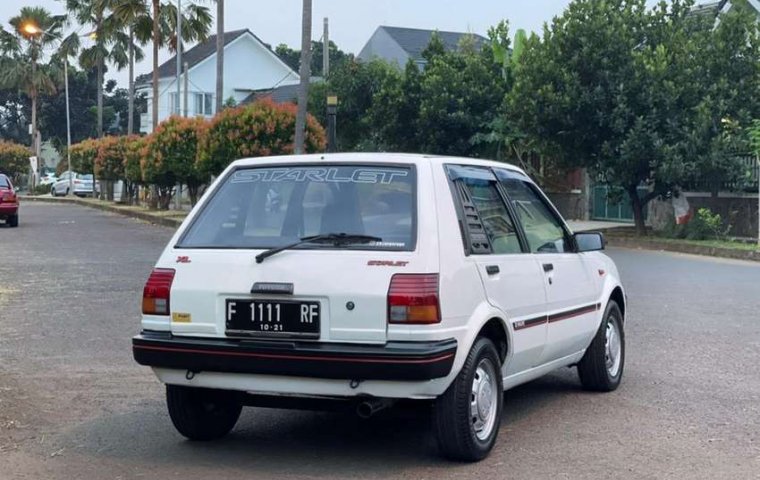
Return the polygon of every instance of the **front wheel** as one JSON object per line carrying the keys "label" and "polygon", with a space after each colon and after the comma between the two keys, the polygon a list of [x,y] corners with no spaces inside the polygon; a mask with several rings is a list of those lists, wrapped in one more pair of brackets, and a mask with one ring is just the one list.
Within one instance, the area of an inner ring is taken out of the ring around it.
{"label": "front wheel", "polygon": [[179,433],[191,440],[207,441],[223,437],[233,429],[241,413],[242,406],[233,392],[218,390],[167,385],[166,390],[167,404],[171,420]]}
{"label": "front wheel", "polygon": [[51,187],[51,195],[52,197],[56,197],[56,192],[55,187]]}
{"label": "front wheel", "polygon": [[581,383],[586,390],[608,392],[617,389],[622,379],[625,360],[625,339],[623,325],[623,315],[616,301],[610,301],[606,308],[603,320],[598,331],[577,367]]}
{"label": "front wheel", "polygon": [[434,414],[434,425],[440,450],[445,457],[460,461],[477,461],[486,457],[495,444],[500,424],[503,402],[503,392],[499,356],[494,345],[488,338],[478,338],[473,346],[459,374],[443,395],[436,400]]}

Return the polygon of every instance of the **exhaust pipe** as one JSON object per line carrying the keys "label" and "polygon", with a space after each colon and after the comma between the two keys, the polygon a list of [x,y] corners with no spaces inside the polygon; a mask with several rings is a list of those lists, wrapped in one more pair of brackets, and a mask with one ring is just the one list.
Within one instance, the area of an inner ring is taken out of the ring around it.
{"label": "exhaust pipe", "polygon": [[365,419],[369,419],[377,413],[393,405],[395,401],[391,399],[381,398],[371,398],[361,402],[357,405],[356,412],[359,417]]}

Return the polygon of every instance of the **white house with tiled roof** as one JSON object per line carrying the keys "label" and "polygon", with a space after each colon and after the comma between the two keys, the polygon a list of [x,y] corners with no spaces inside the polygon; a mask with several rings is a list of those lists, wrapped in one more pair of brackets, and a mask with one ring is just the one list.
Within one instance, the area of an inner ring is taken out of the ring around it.
{"label": "white house with tiled roof", "polygon": [[[299,76],[263,42],[248,29],[228,32],[224,33],[224,99],[233,98],[239,103],[253,92],[270,89],[280,86],[298,84]],[[204,42],[200,43],[183,53],[182,62],[187,64],[187,95],[185,95],[185,82],[184,73],[180,82],[181,92],[179,99],[181,112],[185,111],[185,97],[187,97],[187,116],[211,116],[215,113],[216,65],[216,35],[212,35]],[[159,102],[159,123],[174,113],[177,105],[176,56],[159,66]],[[146,94],[148,102],[147,112],[141,116],[141,132],[148,133],[153,130],[152,119],[152,73],[147,73],[136,78],[136,94]]]}

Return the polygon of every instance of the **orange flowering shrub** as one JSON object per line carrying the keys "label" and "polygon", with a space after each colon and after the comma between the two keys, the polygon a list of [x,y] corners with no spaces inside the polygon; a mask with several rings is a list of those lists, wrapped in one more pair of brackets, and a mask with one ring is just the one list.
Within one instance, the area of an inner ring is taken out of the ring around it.
{"label": "orange flowering shrub", "polygon": [[32,154],[31,150],[27,147],[11,142],[0,140],[0,172],[10,177],[15,185],[19,176],[27,172],[31,169],[29,158]]}
{"label": "orange flowering shrub", "polygon": [[[198,153],[198,165],[200,170],[212,175],[218,175],[234,160],[247,157],[288,154],[293,153],[294,145],[295,122],[297,107],[293,104],[276,104],[270,100],[265,100],[254,103],[224,110],[212,120],[207,132],[203,135]],[[310,152],[324,151],[326,143],[325,131],[315,118],[309,114],[307,121],[305,140],[305,151]]]}
{"label": "orange flowering shrub", "polygon": [[[93,172],[93,168],[94,162],[98,154],[99,143],[99,139],[86,139],[76,144],[70,146],[71,166],[72,170],[81,173],[88,174]],[[60,162],[59,167],[59,174],[67,168],[66,162]]]}
{"label": "orange flowering shrub", "polygon": [[158,185],[160,192],[160,203],[163,208],[167,208],[171,199],[171,189],[177,182],[187,185],[192,204],[196,202],[198,190],[209,181],[209,175],[199,172],[196,162],[199,138],[205,131],[206,121],[201,118],[190,118],[173,116],[158,125],[147,143],[145,154],[141,161],[144,182]]}
{"label": "orange flowering shrub", "polygon": [[98,179],[113,181],[124,177],[124,160],[126,152],[125,143],[126,137],[106,136],[99,140],[98,145],[97,154],[95,158],[95,174]]}

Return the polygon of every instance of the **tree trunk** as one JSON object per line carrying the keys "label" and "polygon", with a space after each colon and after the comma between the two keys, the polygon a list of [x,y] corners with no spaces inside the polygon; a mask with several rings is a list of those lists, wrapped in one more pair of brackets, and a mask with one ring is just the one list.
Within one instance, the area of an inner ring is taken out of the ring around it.
{"label": "tree trunk", "polygon": [[629,197],[630,196],[636,230],[637,236],[646,236],[646,229],[643,212],[645,204],[639,196],[637,186],[633,186],[628,188]]}
{"label": "tree trunk", "polygon": [[187,186],[188,192],[188,194],[190,198],[191,206],[193,207],[196,205],[200,188],[200,185],[194,184],[190,184],[190,182]]}
{"label": "tree trunk", "polygon": [[302,27],[302,41],[299,73],[300,77],[300,82],[298,92],[298,107],[296,119],[296,127],[294,148],[295,154],[301,154],[305,152],[305,131],[307,112],[308,91],[310,78],[311,48],[312,0],[303,0]]}
{"label": "tree trunk", "polygon": [[158,82],[159,78],[158,73],[159,34],[159,8],[160,0],[152,0],[153,10],[153,60],[152,83],[152,130],[155,130],[158,123]]}
{"label": "tree trunk", "polygon": [[129,28],[129,46],[128,51],[129,59],[128,74],[129,78],[128,93],[128,112],[127,135],[132,135],[134,128],[134,54],[134,32],[131,26]]}
{"label": "tree trunk", "polygon": [[215,114],[222,110],[224,101],[223,94],[224,60],[224,0],[216,0],[217,4],[217,27],[216,50],[217,60],[216,71],[216,103]]}

